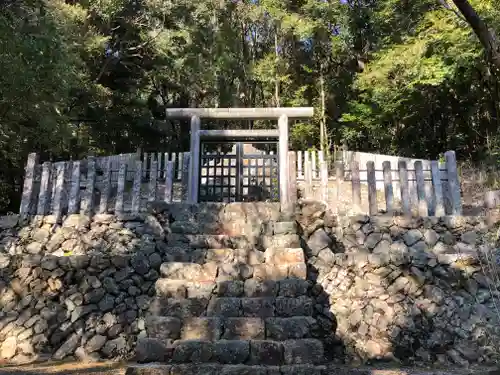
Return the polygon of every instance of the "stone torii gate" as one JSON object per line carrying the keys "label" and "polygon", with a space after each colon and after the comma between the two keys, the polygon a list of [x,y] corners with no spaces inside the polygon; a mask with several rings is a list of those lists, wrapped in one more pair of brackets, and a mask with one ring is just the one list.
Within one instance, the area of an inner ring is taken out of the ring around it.
{"label": "stone torii gate", "polygon": [[[200,171],[200,151],[201,139],[206,139],[211,137],[246,138],[263,138],[274,137],[278,139],[280,195],[280,204],[285,205],[289,204],[288,174],[289,168],[288,163],[289,119],[311,118],[315,112],[312,107],[278,107],[274,108],[166,108],[166,117],[172,119],[184,119],[189,118],[191,122],[190,149],[190,163],[188,183],[188,201],[192,203],[198,203],[198,195]],[[278,129],[266,130],[201,130],[201,122],[203,118],[213,119],[250,120],[278,120]]]}

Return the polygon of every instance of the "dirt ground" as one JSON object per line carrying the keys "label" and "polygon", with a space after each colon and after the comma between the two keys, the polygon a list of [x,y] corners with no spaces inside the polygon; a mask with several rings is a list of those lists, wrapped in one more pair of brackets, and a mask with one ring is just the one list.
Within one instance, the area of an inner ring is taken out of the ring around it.
{"label": "dirt ground", "polygon": [[[46,375],[50,374],[57,375],[94,375],[98,374],[105,375],[124,375],[127,367],[126,363],[107,362],[95,363],[67,362],[45,362],[47,363],[19,366],[0,366],[0,375]],[[347,367],[336,367],[331,375],[352,375],[356,374],[361,375],[481,375],[499,375],[500,372],[490,372],[491,369],[483,368],[466,369],[462,368],[458,369],[402,368],[397,368],[392,367],[358,367],[356,372],[352,372],[353,368]]]}
{"label": "dirt ground", "polygon": [[68,362],[49,362],[39,364],[16,366],[0,366],[0,375],[46,375],[50,374],[59,375],[124,375],[127,367],[127,365],[123,363],[110,362],[94,363]]}

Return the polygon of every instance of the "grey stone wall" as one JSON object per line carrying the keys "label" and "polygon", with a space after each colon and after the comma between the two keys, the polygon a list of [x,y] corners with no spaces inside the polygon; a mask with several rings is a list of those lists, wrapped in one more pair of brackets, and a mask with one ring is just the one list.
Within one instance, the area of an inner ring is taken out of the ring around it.
{"label": "grey stone wall", "polygon": [[[268,227],[284,217],[277,205],[263,203],[251,205],[153,205],[151,214],[132,217],[97,215],[91,218],[78,215],[69,216],[59,225],[51,215],[21,226],[15,216],[0,218],[0,357],[16,363],[48,358],[129,359],[134,357],[137,340],[147,337],[147,313],[157,292],[155,285],[162,262],[187,262],[201,254],[199,264],[205,264],[212,253],[231,258],[229,248],[251,250],[256,259],[265,258],[264,247],[289,247],[285,242],[293,237],[273,235],[278,229],[287,234],[291,228]],[[321,203],[309,202],[299,207],[296,218],[307,262],[307,281],[299,293],[312,302],[306,304],[317,323],[312,329],[314,337],[324,340],[327,359],[342,362],[381,360],[428,363],[454,362],[463,365],[476,362],[486,363],[498,360],[498,343],[500,338],[498,284],[500,272],[495,266],[495,240],[498,224],[471,217],[416,218],[359,216],[339,219]],[[230,283],[240,288],[226,292],[246,295],[249,281]],[[279,282],[268,281],[277,295],[287,292]],[[211,253],[208,248],[222,249]],[[201,249],[194,253],[189,247]],[[211,293],[222,293],[216,288]]]}
{"label": "grey stone wall", "polygon": [[[24,363],[38,360],[72,358],[84,360],[110,359],[117,360],[134,358],[137,340],[147,337],[145,323],[156,292],[155,283],[160,275],[160,267],[163,262],[206,262],[215,256],[223,256],[233,248],[253,249],[261,242],[263,247],[273,243],[273,236],[261,236],[271,221],[279,219],[281,215],[279,205],[273,204],[200,205],[173,204],[168,205],[160,203],[151,205],[149,214],[119,217],[107,214],[93,216],[71,215],[58,224],[54,216],[39,217],[28,223],[20,223],[17,216],[0,217],[0,358],[17,363]],[[255,258],[264,261],[264,253],[256,251]],[[210,253],[209,248],[220,249]]]}
{"label": "grey stone wall", "polygon": [[159,244],[164,241],[164,230],[157,220],[151,216],[120,221],[111,215],[97,216],[91,220],[87,216],[69,216],[60,227],[54,224],[50,216],[29,225],[17,226],[14,219],[0,221],[1,226],[0,239],[0,357],[18,363],[51,358],[56,360],[71,357],[83,360],[105,358],[122,359],[131,357],[138,338],[145,335],[145,315],[155,291],[154,286],[165,251]]}
{"label": "grey stone wall", "polygon": [[297,219],[302,230],[303,243],[307,256],[309,279],[314,281],[318,297],[316,307],[323,319],[333,327],[329,332],[330,351],[344,354],[348,361],[393,360],[406,363],[456,363],[460,365],[471,363],[490,363],[499,360],[498,341],[500,337],[499,322],[498,278],[499,272],[496,265],[496,235],[499,223],[488,223],[485,218],[467,217],[418,218],[361,216],[337,218],[322,203],[310,202],[303,205]]}

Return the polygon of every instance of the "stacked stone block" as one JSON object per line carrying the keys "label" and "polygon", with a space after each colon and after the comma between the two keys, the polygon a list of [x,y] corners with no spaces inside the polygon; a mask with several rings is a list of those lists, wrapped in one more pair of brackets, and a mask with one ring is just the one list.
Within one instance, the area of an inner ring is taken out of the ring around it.
{"label": "stacked stone block", "polygon": [[[200,234],[200,225],[191,221],[186,225],[179,223],[172,225],[169,244],[174,245],[167,252],[170,261],[163,263],[160,268],[160,278],[156,283],[156,296],[150,308],[150,314],[146,321],[147,338],[140,339],[137,348],[137,361],[142,362],[164,362],[170,365],[155,369],[169,375],[173,371],[191,371],[203,364],[202,369],[215,368],[213,364],[238,366],[229,367],[234,374],[252,370],[254,374],[261,366],[275,366],[310,367],[322,363],[324,358],[323,344],[317,337],[318,326],[314,314],[314,300],[309,296],[310,284],[307,278],[306,262],[294,221],[265,222],[258,228],[259,238],[252,242],[247,234],[244,241],[236,236],[216,234],[205,226],[206,233]],[[130,373],[145,371],[152,368],[142,366],[129,368]],[[236,227],[238,222],[232,221],[231,226]]]}

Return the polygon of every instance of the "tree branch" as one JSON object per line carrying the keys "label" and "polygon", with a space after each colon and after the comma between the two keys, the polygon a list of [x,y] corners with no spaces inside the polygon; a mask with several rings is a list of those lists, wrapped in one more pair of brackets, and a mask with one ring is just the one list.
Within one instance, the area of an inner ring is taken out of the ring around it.
{"label": "tree branch", "polygon": [[465,18],[479,39],[492,63],[500,70],[500,46],[494,35],[493,31],[489,29],[486,23],[476,12],[467,0],[453,0],[454,3]]}

